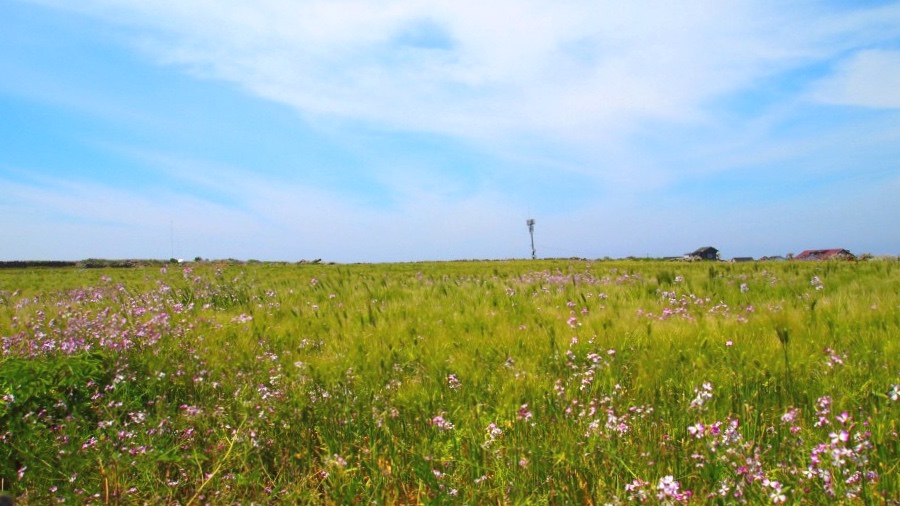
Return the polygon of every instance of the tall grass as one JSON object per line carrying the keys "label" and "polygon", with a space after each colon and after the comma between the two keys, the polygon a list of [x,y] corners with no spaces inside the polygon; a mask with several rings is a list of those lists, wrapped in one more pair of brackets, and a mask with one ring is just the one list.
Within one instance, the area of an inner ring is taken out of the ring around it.
{"label": "tall grass", "polygon": [[3,486],[23,504],[66,502],[103,504],[400,503],[820,503],[826,501],[877,503],[900,497],[898,421],[900,417],[900,273],[895,262],[739,264],[557,261],[512,261],[370,265],[218,265],[120,270],[12,270],[0,272],[0,474]]}

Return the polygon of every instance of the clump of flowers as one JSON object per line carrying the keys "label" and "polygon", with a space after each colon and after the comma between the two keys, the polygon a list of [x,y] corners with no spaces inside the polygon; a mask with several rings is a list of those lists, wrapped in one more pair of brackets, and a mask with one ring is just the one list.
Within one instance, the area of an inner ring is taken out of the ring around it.
{"label": "clump of flowers", "polygon": [[503,435],[503,431],[496,424],[492,422],[487,427],[485,430],[486,434],[486,439],[482,446],[485,449],[492,445],[499,437]]}
{"label": "clump of flowers", "polygon": [[459,379],[456,375],[451,373],[452,374],[448,374],[447,379],[448,387],[452,390],[458,390],[462,385]]}
{"label": "clump of flowers", "polygon": [[693,495],[689,490],[682,491],[680,483],[671,475],[666,475],[659,479],[655,487],[649,482],[639,479],[635,479],[624,486],[626,493],[626,498],[629,502],[636,503],[644,503],[649,501],[654,494],[658,504],[668,505],[680,503],[688,503]]}
{"label": "clump of flowers", "polygon": [[673,476],[667,475],[660,479],[657,485],[657,499],[664,504],[672,504],[678,502],[688,502],[692,495],[691,491],[681,491],[679,482],[675,480]]}
{"label": "clump of flowers", "polygon": [[830,424],[836,428],[828,433],[826,440],[816,445],[810,452],[808,465],[803,474],[804,481],[822,488],[827,496],[837,499],[842,496],[847,499],[855,499],[860,497],[865,486],[869,486],[879,478],[878,473],[871,468],[869,454],[873,448],[866,422],[861,424],[854,421],[852,416],[844,411],[829,421],[831,398],[819,398],[819,421],[816,425],[822,427]]}
{"label": "clump of flowers", "polygon": [[700,410],[704,409],[704,404],[708,401],[713,398],[713,388],[712,384],[708,382],[704,382],[700,388],[694,388],[695,397],[690,404],[690,409],[696,409]]}
{"label": "clump of flowers", "polygon": [[444,419],[442,415],[436,415],[431,419],[430,424],[431,425],[442,431],[449,431],[454,429],[454,425],[450,422]]}
{"label": "clump of flowers", "polygon": [[530,420],[533,416],[532,412],[528,410],[528,404],[523,404],[517,412],[517,419],[521,420],[526,421]]}
{"label": "clump of flowers", "polygon": [[815,290],[819,291],[824,289],[824,286],[822,282],[818,276],[813,276],[810,281],[810,285],[814,287]]}

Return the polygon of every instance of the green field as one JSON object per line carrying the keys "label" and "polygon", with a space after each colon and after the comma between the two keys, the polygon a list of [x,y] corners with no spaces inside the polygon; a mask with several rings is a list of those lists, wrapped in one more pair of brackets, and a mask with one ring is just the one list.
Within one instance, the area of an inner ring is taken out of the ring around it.
{"label": "green field", "polygon": [[573,504],[883,503],[900,498],[900,262],[889,260],[854,262],[707,263],[542,260],[361,265],[234,264],[209,263],[114,269],[9,269],[0,271],[0,469],[3,488],[21,504]]}

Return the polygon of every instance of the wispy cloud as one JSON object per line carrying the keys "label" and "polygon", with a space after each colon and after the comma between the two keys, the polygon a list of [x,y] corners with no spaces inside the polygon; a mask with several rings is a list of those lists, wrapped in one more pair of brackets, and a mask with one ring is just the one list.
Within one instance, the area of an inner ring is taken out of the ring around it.
{"label": "wispy cloud", "polygon": [[900,50],[861,50],[838,64],[835,73],[818,84],[812,97],[823,102],[832,104],[876,108],[900,108]]}
{"label": "wispy cloud", "polygon": [[[163,63],[182,66],[199,76],[230,81],[266,98],[290,105],[311,116],[336,116],[414,130],[432,130],[490,141],[520,133],[593,142],[640,128],[642,119],[691,124],[706,118],[710,101],[741,91],[795,67],[828,60],[838,53],[889,35],[890,20],[900,21],[898,6],[856,11],[850,16],[811,4],[761,4],[757,2],[646,3],[505,1],[485,3],[470,1],[340,1],[176,2],[112,2],[96,0],[61,5],[104,17],[137,30],[134,42]],[[844,37],[847,33],[868,34],[862,41]]]}
{"label": "wispy cloud", "polygon": [[[179,114],[159,114],[140,103],[144,96],[106,97],[101,90],[85,94],[52,84],[53,69],[31,67],[15,59],[15,93],[28,95],[31,80],[38,99],[80,111],[92,109],[122,125],[132,119],[144,129],[124,140],[106,132],[85,133],[78,141],[101,155],[160,176],[160,184],[130,189],[78,177],[48,176],[47,180],[12,178],[4,189],[24,207],[49,210],[107,227],[158,227],[174,214],[197,251],[214,242],[227,255],[253,257],[253,239],[281,257],[317,255],[346,260],[513,255],[529,205],[539,210],[542,238],[562,255],[621,254],[672,253],[662,242],[699,242],[705,236],[723,237],[747,216],[817,216],[803,207],[826,195],[838,206],[859,206],[855,197],[833,192],[851,186],[886,214],[900,211],[882,192],[896,181],[900,130],[900,2],[863,6],[848,2],[644,2],[512,0],[267,0],[247,1],[25,0],[49,11],[71,13],[104,25],[104,44],[121,44],[165,71],[227,88],[299,114],[305,127],[335,143],[320,155],[283,148],[295,140],[284,134],[269,165],[263,145],[276,129],[258,133],[260,140],[239,154],[203,141],[203,126],[222,123],[200,108],[207,121],[181,131]],[[869,215],[855,211],[835,214],[833,228],[850,230]],[[764,224],[744,228],[747,240],[733,242],[741,248],[767,237]],[[825,236],[827,232],[798,218],[771,228],[798,227]],[[236,128],[220,138],[246,137],[256,127]],[[715,203],[717,220],[700,211],[704,199]],[[164,142],[147,141],[148,130]],[[780,237],[799,236],[785,228]]]}

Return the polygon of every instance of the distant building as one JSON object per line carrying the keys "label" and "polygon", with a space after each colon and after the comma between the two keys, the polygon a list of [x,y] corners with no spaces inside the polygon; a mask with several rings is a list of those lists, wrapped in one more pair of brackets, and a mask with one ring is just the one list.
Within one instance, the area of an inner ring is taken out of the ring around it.
{"label": "distant building", "polygon": [[731,259],[731,262],[751,262],[755,260],[751,257],[735,257]]}
{"label": "distant building", "polygon": [[760,258],[759,261],[785,261],[786,259],[785,257],[780,255],[775,255],[777,256],[765,256]]}
{"label": "distant building", "polygon": [[794,257],[795,260],[827,260],[831,259],[852,260],[857,258],[847,250],[843,249],[826,249],[824,250],[805,250]]}
{"label": "distant building", "polygon": [[715,248],[710,246],[706,246],[698,249],[691,253],[686,253],[683,257],[687,259],[706,260],[719,260],[719,251]]}

